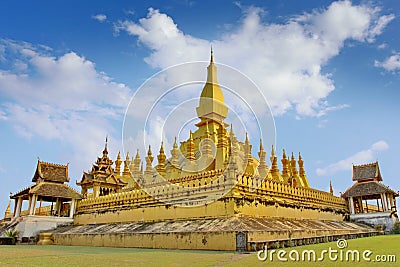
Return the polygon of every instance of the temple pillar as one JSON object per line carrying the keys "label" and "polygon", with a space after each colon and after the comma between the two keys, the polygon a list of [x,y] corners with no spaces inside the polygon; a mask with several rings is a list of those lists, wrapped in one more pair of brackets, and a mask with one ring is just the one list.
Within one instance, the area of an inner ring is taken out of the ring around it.
{"label": "temple pillar", "polygon": [[358,206],[360,210],[359,211],[360,213],[364,213],[364,211],[362,203],[362,197],[357,197],[356,199]]}
{"label": "temple pillar", "polygon": [[392,209],[391,196],[390,195],[386,195],[387,200],[388,210],[391,211]]}
{"label": "temple pillar", "polygon": [[55,213],[56,216],[59,216],[60,214],[60,199],[58,198],[56,198]]}
{"label": "temple pillar", "polygon": [[350,197],[349,200],[349,205],[350,213],[353,214],[355,213],[354,208],[354,204],[353,197]]}
{"label": "temple pillar", "polygon": [[29,213],[29,215],[35,215],[36,209],[36,205],[37,197],[36,195],[32,195],[31,199],[31,203]]}
{"label": "temple pillar", "polygon": [[14,216],[12,217],[15,217],[15,213],[16,214],[18,199],[20,198],[16,199],[14,199],[14,210],[13,214]]}
{"label": "temple pillar", "polygon": [[69,218],[73,218],[75,210],[75,207],[76,201],[77,200],[73,199],[71,201],[70,209]]}
{"label": "temple pillar", "polygon": [[388,211],[392,210],[391,209],[390,200],[390,196],[385,193],[386,204],[387,206]]}
{"label": "temple pillar", "polygon": [[16,205],[15,214],[14,212],[15,216],[14,217],[16,218],[20,216],[20,214],[22,207],[22,201],[23,201],[22,197],[18,197],[17,203]]}
{"label": "temple pillar", "polygon": [[382,204],[384,213],[386,211],[388,211],[386,199],[386,197],[384,193],[382,193],[381,196]]}
{"label": "temple pillar", "polygon": [[28,197],[28,210],[30,213],[32,201],[32,197],[30,194]]}
{"label": "temple pillar", "polygon": [[396,210],[395,198],[394,195],[391,195],[391,205],[392,209]]}

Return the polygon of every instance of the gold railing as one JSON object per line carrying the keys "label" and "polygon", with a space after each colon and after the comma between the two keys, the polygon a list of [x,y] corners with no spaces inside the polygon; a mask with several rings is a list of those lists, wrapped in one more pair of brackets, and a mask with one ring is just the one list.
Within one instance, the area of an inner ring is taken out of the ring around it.
{"label": "gold railing", "polygon": [[[53,211],[50,204],[49,206],[47,206],[37,207],[35,210],[35,215],[40,216],[55,216],[55,207],[53,204]],[[67,216],[69,212],[70,205],[69,203],[65,203],[62,205],[60,217],[61,216]],[[29,210],[23,210],[22,212],[21,210],[20,216],[24,216],[29,215]]]}
{"label": "gold railing", "polygon": [[339,197],[337,197],[327,192],[321,191],[316,189],[301,187],[293,187],[288,184],[266,179],[262,181],[246,176],[241,176],[238,180],[237,187],[241,193],[262,196],[273,198],[277,198],[299,202],[304,203],[311,205],[315,205],[326,206],[334,208],[347,210],[347,208],[345,200]]}
{"label": "gold railing", "polygon": [[173,203],[175,199],[188,197],[188,191],[191,197],[208,195],[213,193],[222,195],[227,189],[232,191],[230,196],[237,197],[241,197],[245,196],[254,198],[259,197],[259,198],[279,203],[283,201],[289,203],[296,203],[297,206],[313,206],[317,208],[329,208],[343,211],[347,211],[346,203],[344,199],[334,196],[329,193],[310,188],[297,187],[293,187],[287,184],[271,180],[257,180],[245,175],[237,176],[237,181],[232,181],[228,179],[219,179],[205,178],[196,180],[192,179],[187,179],[179,183],[179,186],[166,183],[163,185],[158,184],[154,186],[150,184],[145,190],[141,189],[135,189],[130,191],[111,194],[110,195],[84,199],[78,202],[77,207],[77,213],[82,212],[93,211],[101,209],[118,208],[133,208],[148,205],[163,205],[163,202],[169,203]]}

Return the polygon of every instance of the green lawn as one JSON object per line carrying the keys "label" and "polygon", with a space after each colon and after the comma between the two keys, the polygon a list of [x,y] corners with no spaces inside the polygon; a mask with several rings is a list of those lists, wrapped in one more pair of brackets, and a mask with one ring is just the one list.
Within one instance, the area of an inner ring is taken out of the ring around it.
{"label": "green lawn", "polygon": [[336,242],[290,248],[285,249],[286,253],[284,257],[288,258],[289,262],[279,262],[275,254],[272,262],[268,259],[265,261],[259,261],[256,253],[240,254],[231,252],[209,251],[160,250],[144,249],[96,247],[58,246],[30,246],[26,245],[16,246],[0,246],[0,266],[108,266],[300,266],[395,266],[399,266],[400,258],[400,235],[391,235],[349,240],[346,248],[342,251],[353,250],[359,250],[362,259],[362,252],[367,249],[373,251],[369,258],[374,261],[376,255],[395,255],[397,262],[388,263],[376,262],[368,262],[361,260],[360,262],[330,261],[328,255],[325,256],[325,260],[321,262],[294,262],[289,260],[288,253],[292,253],[293,258],[297,253],[291,250],[297,250],[300,256],[303,250],[315,250],[318,259],[322,250],[331,248],[337,249]]}

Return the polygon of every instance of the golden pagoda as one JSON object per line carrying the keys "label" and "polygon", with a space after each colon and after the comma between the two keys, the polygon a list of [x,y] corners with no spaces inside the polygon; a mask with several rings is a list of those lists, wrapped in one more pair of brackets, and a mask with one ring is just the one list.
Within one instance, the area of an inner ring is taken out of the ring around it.
{"label": "golden pagoda", "polygon": [[[75,184],[82,187],[81,194],[86,197],[97,197],[107,195],[111,193],[115,193],[120,191],[127,183],[121,180],[120,171],[121,161],[119,152],[116,162],[115,172],[113,166],[113,162],[108,156],[108,150],[107,146],[108,142],[108,138],[107,137],[102,157],[98,157],[97,161],[92,165],[92,169],[88,172],[84,172],[81,181]],[[124,174],[125,176],[129,174],[129,170],[124,170]]]}
{"label": "golden pagoda", "polygon": [[[297,160],[293,152],[289,158],[284,149],[281,161],[283,171],[279,170],[277,155],[273,146],[267,164],[267,154],[260,139],[258,157],[254,157],[248,133],[244,140],[238,140],[234,133],[234,127],[225,122],[228,112],[223,93],[217,81],[217,69],[212,51],[207,73],[207,78],[200,95],[199,105],[196,109],[199,120],[196,131],[190,133],[187,140],[179,142],[175,139],[168,158],[162,142],[158,148],[158,154],[154,156],[150,145],[147,151],[147,155],[142,159],[138,150],[135,157],[130,160],[127,153],[123,171],[121,175],[121,157],[118,153],[115,172],[106,152],[93,167],[91,173],[85,173],[80,185],[86,198],[78,202],[74,220],[78,228],[56,233],[53,237],[56,244],[190,249],[247,250],[255,244],[266,243],[278,240],[297,240],[302,245],[323,235],[330,240],[338,235],[348,235],[374,232],[370,228],[359,226],[343,221],[348,212],[345,200],[328,192],[321,191],[310,187],[304,168],[304,162],[299,152]],[[103,188],[112,184],[116,190],[108,191],[105,195],[94,194],[90,197],[87,193],[88,181],[98,181],[96,175],[102,179]],[[93,236],[90,240],[85,237],[88,232]],[[107,170],[104,174],[99,172],[103,167]],[[153,163],[155,156],[158,160],[157,166]]]}

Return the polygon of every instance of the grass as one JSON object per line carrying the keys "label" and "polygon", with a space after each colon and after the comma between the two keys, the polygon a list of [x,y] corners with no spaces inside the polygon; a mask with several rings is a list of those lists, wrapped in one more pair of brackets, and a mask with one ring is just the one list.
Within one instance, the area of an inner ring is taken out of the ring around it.
{"label": "grass", "polygon": [[[16,246],[0,246],[0,266],[320,266],[398,266],[400,261],[400,235],[387,235],[360,239],[348,240],[348,246],[343,250],[353,250],[357,249],[361,252],[367,249],[374,253],[369,257],[373,260],[376,255],[396,255],[397,262],[388,263],[376,262],[366,262],[362,260],[359,262],[348,262],[332,261],[326,256],[324,261],[320,262],[283,262],[277,261],[276,256],[272,262],[268,259],[263,262],[258,260],[257,253],[240,254],[232,252],[175,250],[121,248],[99,247],[59,246],[30,246],[26,245]],[[335,242],[331,243],[327,243],[284,249],[288,253],[292,250],[297,250],[300,254],[304,250],[314,249],[318,257],[322,250],[330,248],[338,249]]]}

